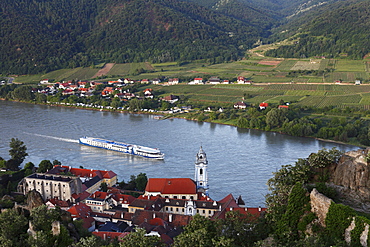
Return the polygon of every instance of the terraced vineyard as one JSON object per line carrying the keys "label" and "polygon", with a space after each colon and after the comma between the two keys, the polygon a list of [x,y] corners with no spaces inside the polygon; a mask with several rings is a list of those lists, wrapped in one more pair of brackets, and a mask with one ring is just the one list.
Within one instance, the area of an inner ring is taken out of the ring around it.
{"label": "terraced vineyard", "polygon": [[263,85],[259,84],[249,85],[237,85],[208,85],[204,86],[190,85],[179,85],[171,87],[165,87],[166,91],[177,92],[182,93],[192,100],[215,103],[220,102],[224,103],[228,102],[232,104],[242,100],[248,104],[257,105],[262,102],[274,104],[278,104],[282,101],[303,106],[320,107],[356,107],[360,109],[365,109],[370,103],[370,85],[356,85],[312,84],[275,84]]}

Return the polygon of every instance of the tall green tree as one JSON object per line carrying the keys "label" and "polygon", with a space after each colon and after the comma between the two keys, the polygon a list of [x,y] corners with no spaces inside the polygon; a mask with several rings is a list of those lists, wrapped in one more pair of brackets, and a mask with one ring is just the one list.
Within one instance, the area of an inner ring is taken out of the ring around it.
{"label": "tall green tree", "polygon": [[136,180],[136,186],[137,190],[142,191],[144,191],[148,180],[146,174],[147,173],[139,173],[141,174],[137,175]]}
{"label": "tall green tree", "polygon": [[37,172],[42,173],[44,173],[53,168],[53,164],[48,160],[42,160],[39,165],[38,170],[37,168]]}
{"label": "tall green tree", "polygon": [[9,153],[11,157],[11,160],[13,160],[12,164],[12,168],[15,170],[19,169],[19,165],[23,162],[26,156],[28,156],[27,149],[27,148],[23,141],[21,141],[17,138],[12,138],[10,144],[10,148]]}

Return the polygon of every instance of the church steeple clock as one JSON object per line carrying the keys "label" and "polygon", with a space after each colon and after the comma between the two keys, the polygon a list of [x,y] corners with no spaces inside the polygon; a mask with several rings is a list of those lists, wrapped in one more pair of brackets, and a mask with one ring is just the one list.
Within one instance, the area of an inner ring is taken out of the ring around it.
{"label": "church steeple clock", "polygon": [[208,180],[207,165],[208,163],[206,155],[201,146],[196,156],[195,169],[195,180],[198,192],[202,192],[208,195]]}

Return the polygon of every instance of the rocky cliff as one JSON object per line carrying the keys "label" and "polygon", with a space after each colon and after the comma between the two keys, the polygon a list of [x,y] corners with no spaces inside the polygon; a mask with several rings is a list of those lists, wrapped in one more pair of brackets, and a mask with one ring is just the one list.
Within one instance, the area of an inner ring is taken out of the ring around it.
{"label": "rocky cliff", "polygon": [[367,163],[366,158],[370,149],[359,149],[361,150],[347,152],[342,156],[337,164],[333,164],[329,169],[330,172],[329,185],[335,189],[338,194],[338,198],[342,203],[352,207],[356,210],[367,212],[370,212],[370,164]]}

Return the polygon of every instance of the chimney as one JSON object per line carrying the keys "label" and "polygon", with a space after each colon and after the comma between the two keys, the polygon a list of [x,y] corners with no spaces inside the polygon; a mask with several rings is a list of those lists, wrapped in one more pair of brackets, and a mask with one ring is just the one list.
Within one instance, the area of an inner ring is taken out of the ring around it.
{"label": "chimney", "polygon": [[153,211],[153,219],[156,218],[156,215]]}
{"label": "chimney", "polygon": [[261,211],[261,207],[259,205],[258,211],[260,212]]}

